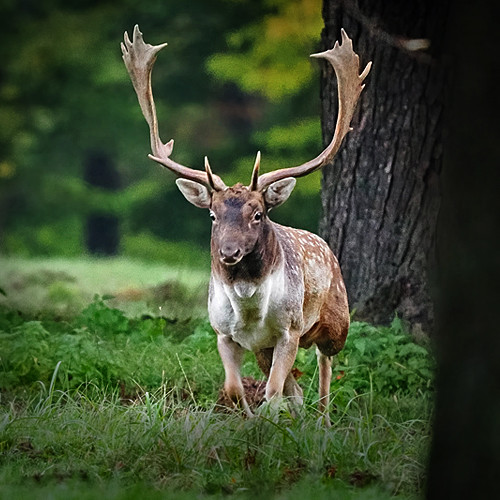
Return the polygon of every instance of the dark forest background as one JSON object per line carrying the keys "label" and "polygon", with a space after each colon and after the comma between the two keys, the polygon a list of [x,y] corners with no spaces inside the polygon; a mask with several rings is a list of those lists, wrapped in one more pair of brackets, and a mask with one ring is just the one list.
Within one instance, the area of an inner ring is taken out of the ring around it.
{"label": "dark forest background", "polygon": [[[86,253],[117,254],[159,260],[171,254],[171,249],[208,248],[210,226],[207,215],[187,205],[175,187],[173,176],[148,160],[148,133],[118,47],[125,30],[131,31],[137,22],[150,43],[169,42],[155,69],[153,86],[158,105],[161,136],[176,141],[176,159],[195,168],[203,168],[203,156],[208,155],[215,171],[229,183],[248,182],[256,150],[263,150],[263,170],[302,162],[321,150],[319,68],[308,58],[319,46],[322,24],[320,0],[242,2],[233,0],[118,2],[104,1],[3,1],[0,6],[1,57],[0,92],[0,253],[30,256],[50,255],[79,256]],[[318,174],[302,181],[293,199],[276,215],[283,222],[314,230],[318,227],[320,182]]]}

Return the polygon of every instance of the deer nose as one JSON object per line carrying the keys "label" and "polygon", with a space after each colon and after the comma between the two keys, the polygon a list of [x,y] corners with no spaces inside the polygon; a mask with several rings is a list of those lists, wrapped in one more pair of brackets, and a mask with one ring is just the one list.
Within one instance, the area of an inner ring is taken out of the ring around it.
{"label": "deer nose", "polygon": [[227,264],[232,264],[236,263],[239,259],[241,252],[240,248],[230,245],[226,245],[219,249],[220,256],[222,261]]}

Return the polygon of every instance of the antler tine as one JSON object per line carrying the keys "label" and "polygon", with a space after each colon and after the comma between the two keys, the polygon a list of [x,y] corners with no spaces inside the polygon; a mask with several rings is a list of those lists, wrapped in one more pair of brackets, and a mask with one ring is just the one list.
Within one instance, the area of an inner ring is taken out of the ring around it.
{"label": "antler tine", "polygon": [[260,166],[261,157],[261,153],[262,152],[258,151],[256,157],[252,174],[250,186],[249,185],[250,190],[255,191],[258,189],[259,172]]}
{"label": "antler tine", "polygon": [[301,177],[319,169],[332,162],[346,134],[351,130],[350,123],[359,97],[364,87],[362,83],[370,71],[372,63],[370,61],[360,75],[359,72],[359,57],[353,50],[352,41],[343,29],[341,29],[342,43],[336,42],[333,48],[324,52],[310,55],[311,57],[327,59],[333,67],[338,81],[338,98],[339,106],[336,126],[332,140],[322,153],[312,160],[299,166],[282,169],[264,174],[258,179],[258,190],[264,190],[272,183],[287,177]]}
{"label": "antler tine", "polygon": [[205,170],[210,187],[214,190],[217,190],[214,181],[214,175],[211,169],[207,156],[205,156]]}
{"label": "antler tine", "polygon": [[179,176],[191,180],[205,184],[216,190],[222,190],[227,187],[219,177],[214,175],[210,178],[206,172],[192,169],[174,161],[169,157],[172,153],[174,141],[172,140],[164,144],[159,137],[156,109],[152,93],[151,78],[152,71],[158,52],[168,44],[166,43],[155,46],[145,43],[142,35],[137,24],[135,25],[131,42],[127,31],[124,35],[124,40],[121,44],[123,59],[129,74],[143,114],[149,126],[152,154],[147,156],[172,171]]}

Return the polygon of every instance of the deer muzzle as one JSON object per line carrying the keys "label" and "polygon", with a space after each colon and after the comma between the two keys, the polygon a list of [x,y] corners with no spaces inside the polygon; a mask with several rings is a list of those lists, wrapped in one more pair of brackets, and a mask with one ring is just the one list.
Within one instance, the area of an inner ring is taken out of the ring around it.
{"label": "deer muzzle", "polygon": [[235,265],[240,261],[243,256],[243,252],[238,246],[234,244],[226,243],[219,248],[219,254],[221,262],[226,265]]}

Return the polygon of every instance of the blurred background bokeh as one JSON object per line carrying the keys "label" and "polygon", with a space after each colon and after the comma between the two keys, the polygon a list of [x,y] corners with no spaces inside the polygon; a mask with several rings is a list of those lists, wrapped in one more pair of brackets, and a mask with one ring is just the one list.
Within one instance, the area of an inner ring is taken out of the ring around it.
{"label": "blurred background bokeh", "polygon": [[[160,54],[153,73],[153,88],[157,104],[162,140],[175,139],[174,159],[194,168],[202,168],[204,154],[209,156],[213,170],[229,184],[240,181],[248,184],[256,150],[262,150],[262,171],[298,164],[315,156],[322,148],[320,120],[319,68],[308,55],[318,49],[322,25],[320,0],[143,0],[85,0],[3,0],[0,5],[0,190],[0,254],[23,257],[49,256],[118,255],[151,261],[207,266],[210,226],[208,214],[187,204],[175,187],[173,175],[147,158],[150,151],[148,130],[121,57],[120,45],[125,29],[130,33],[137,22],[148,44],[169,43]],[[316,231],[320,208],[320,173],[301,180],[288,203],[273,214],[276,221]]]}

